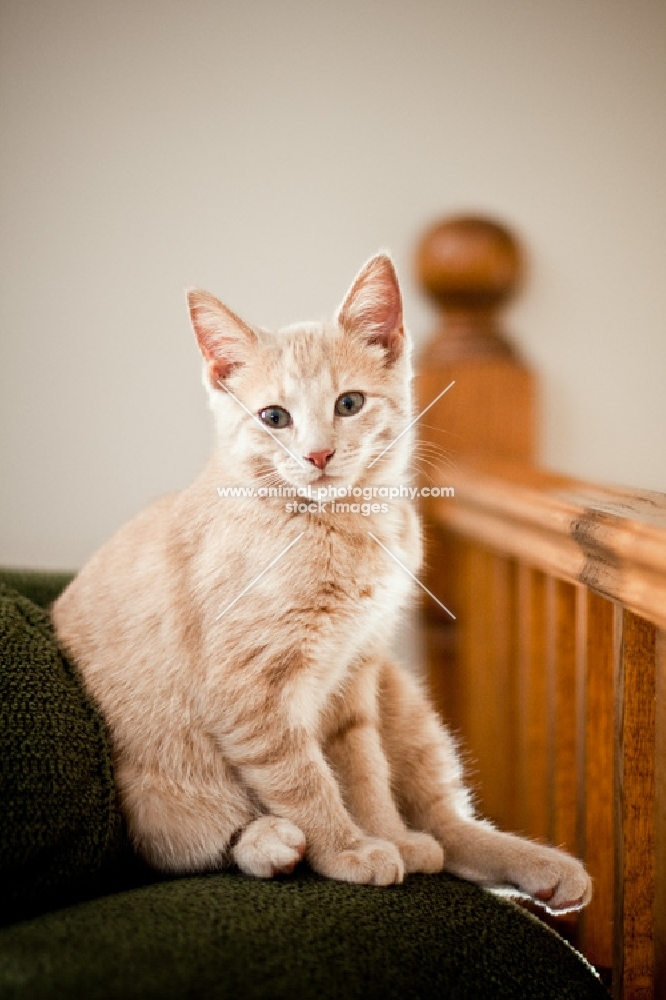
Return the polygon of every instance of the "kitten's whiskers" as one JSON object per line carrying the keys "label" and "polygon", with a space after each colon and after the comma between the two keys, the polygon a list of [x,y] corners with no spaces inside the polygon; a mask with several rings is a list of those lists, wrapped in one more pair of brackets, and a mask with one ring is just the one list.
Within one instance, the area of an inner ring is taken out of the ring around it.
{"label": "kitten's whiskers", "polygon": [[409,430],[412,426],[418,422],[421,418],[455,383],[454,379],[446,388],[439,393],[437,397],[416,416],[393,440],[367,467],[369,469]]}

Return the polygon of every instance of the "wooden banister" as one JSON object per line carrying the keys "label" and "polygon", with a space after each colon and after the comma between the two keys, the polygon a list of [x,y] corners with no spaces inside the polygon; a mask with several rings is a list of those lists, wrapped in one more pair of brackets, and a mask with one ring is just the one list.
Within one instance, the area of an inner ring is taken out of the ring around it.
{"label": "wooden banister", "polygon": [[463,217],[433,227],[419,248],[419,274],[445,314],[421,363],[419,402],[425,407],[453,378],[457,384],[430,412],[420,431],[428,462],[420,486],[452,485],[456,495],[423,500],[428,587],[458,618],[453,623],[433,601],[424,605],[429,681],[442,716],[459,735],[482,811],[502,827],[559,844],[584,859],[594,880],[594,899],[578,920],[565,921],[562,929],[611,982],[613,996],[622,1000],[666,998],[666,494],[605,487],[537,469],[533,464],[537,422],[535,379],[506,341],[496,311],[516,289],[523,267],[518,245],[504,228],[486,220]]}
{"label": "wooden banister", "polygon": [[461,466],[453,477],[456,497],[427,501],[427,521],[456,535],[458,654],[448,665],[448,684],[458,691],[453,721],[473,758],[483,810],[500,825],[556,843],[584,858],[595,881],[594,900],[583,916],[576,941],[594,965],[613,969],[613,994],[623,999],[666,996],[666,855],[666,830],[666,662],[666,495],[614,490],[501,462]]}
{"label": "wooden banister", "polygon": [[454,486],[456,502],[429,500],[428,516],[461,534],[469,535],[560,578],[584,585],[666,628],[666,496],[662,493],[611,489],[509,463],[486,461],[456,471],[441,469],[441,477]]}

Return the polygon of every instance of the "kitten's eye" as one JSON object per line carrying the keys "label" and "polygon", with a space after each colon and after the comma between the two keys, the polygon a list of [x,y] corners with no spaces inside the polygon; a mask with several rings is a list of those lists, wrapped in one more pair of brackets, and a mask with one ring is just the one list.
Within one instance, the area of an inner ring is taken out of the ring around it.
{"label": "kitten's eye", "polygon": [[345,416],[357,414],[363,406],[365,401],[364,395],[359,392],[355,391],[342,394],[337,400],[335,404],[335,412],[339,415]]}
{"label": "kitten's eye", "polygon": [[290,413],[284,408],[277,406],[273,406],[262,409],[259,413],[258,416],[268,427],[281,429],[290,425],[292,420]]}

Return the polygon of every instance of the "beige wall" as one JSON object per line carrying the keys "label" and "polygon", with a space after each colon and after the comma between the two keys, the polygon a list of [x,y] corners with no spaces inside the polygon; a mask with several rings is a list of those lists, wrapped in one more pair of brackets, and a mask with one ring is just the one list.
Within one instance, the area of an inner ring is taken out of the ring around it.
{"label": "beige wall", "polygon": [[544,396],[543,462],[594,479],[666,490],[666,239],[666,5],[660,0],[457,0],[449,2],[223,2],[219,0],[2,0],[0,7],[1,384],[0,563],[74,568],[120,523],[157,494],[190,481],[208,452],[209,430],[197,359],[183,305],[183,285],[206,285],[252,321],[271,324],[330,313],[362,260],[380,246],[392,248],[405,281],[408,318],[417,337],[427,334],[432,317],[411,283],[412,249],[421,228],[442,213],[466,209],[489,211],[517,226],[532,250],[529,290],[511,315],[512,332],[542,377]]}

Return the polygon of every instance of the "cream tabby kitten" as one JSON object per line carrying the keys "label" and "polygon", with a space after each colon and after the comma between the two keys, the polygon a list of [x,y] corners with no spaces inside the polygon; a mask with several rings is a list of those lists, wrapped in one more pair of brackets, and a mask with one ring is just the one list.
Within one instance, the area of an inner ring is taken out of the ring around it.
{"label": "cream tabby kitten", "polygon": [[580,863],[562,852],[503,833],[475,817],[452,741],[414,679],[389,656],[395,623],[413,588],[410,577],[395,559],[416,574],[421,558],[419,523],[409,500],[399,500],[368,516],[322,510],[299,513],[281,497],[219,498],[217,486],[345,486],[398,485],[404,483],[412,446],[409,432],[399,437],[412,418],[410,354],[397,278],[389,256],[379,253],[362,268],[332,323],[302,323],[273,333],[250,327],[206,291],[189,293],[190,316],[205,365],[205,382],[218,431],[217,449],[200,477],[187,489],[159,500],[119,531],[92,558],[53,606],[54,626],[107,720],[114,748],[117,789],[135,847],[152,865],[169,872],[203,871],[234,862],[246,873],[263,878],[290,871],[304,855],[317,872],[334,879],[382,885],[401,882],[406,872],[448,871],[487,886],[510,886],[558,911],[580,907],[590,899],[591,881]]}

